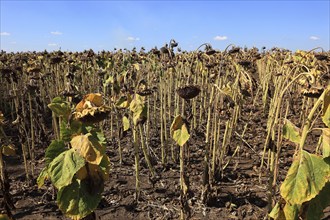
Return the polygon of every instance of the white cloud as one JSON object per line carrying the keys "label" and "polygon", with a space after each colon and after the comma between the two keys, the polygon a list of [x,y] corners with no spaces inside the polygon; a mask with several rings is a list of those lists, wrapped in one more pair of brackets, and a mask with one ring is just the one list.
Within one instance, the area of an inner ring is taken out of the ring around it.
{"label": "white cloud", "polygon": [[9,36],[10,34],[11,33],[5,32],[0,32],[0,36]]}
{"label": "white cloud", "polygon": [[319,40],[320,38],[316,36],[310,36],[309,39],[312,40]]}
{"label": "white cloud", "polygon": [[139,37],[135,36],[127,30],[124,28],[120,26],[116,27],[117,28],[112,29],[111,34],[109,39],[112,43],[113,44],[109,46],[112,47],[116,47],[117,49],[121,49],[125,48],[129,49],[133,47],[135,45],[142,40]]}
{"label": "white cloud", "polygon": [[217,41],[221,41],[226,40],[229,38],[226,36],[215,36],[213,39]]}
{"label": "white cloud", "polygon": [[49,32],[53,35],[62,35],[64,33],[57,31],[56,31]]}
{"label": "white cloud", "polygon": [[48,46],[54,47],[59,45],[55,43],[54,43],[49,43]]}
{"label": "white cloud", "polygon": [[138,41],[141,39],[137,37],[136,38],[131,36],[130,36],[126,38],[128,39],[126,40],[131,41]]}

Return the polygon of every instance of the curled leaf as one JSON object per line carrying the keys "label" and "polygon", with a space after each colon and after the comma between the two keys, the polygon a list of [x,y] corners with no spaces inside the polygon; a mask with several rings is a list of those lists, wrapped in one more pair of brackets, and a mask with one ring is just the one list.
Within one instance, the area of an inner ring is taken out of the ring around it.
{"label": "curled leaf", "polygon": [[45,179],[49,178],[48,177],[48,167],[46,166],[40,173],[37,179],[37,182],[38,188],[41,188],[44,184]]}
{"label": "curled leaf", "polygon": [[322,129],[322,148],[323,152],[322,154],[323,158],[330,157],[330,128],[326,128]]}
{"label": "curled leaf", "polygon": [[55,97],[49,105],[48,103],[48,107],[54,112],[56,116],[62,116],[67,119],[69,116],[71,112],[71,109],[69,103],[63,100],[59,97]]}
{"label": "curled leaf", "polygon": [[11,144],[7,145],[2,147],[2,154],[6,156],[14,156],[16,155],[16,151],[13,145]]}
{"label": "curled leaf", "polygon": [[130,124],[129,119],[125,116],[124,115],[122,119],[123,125],[123,131],[125,131],[129,130],[130,126]]}
{"label": "curled leaf", "polygon": [[132,100],[131,96],[129,94],[126,96],[121,96],[116,103],[116,107],[121,108],[128,108]]}
{"label": "curled leaf", "polygon": [[80,135],[73,137],[70,143],[71,143],[72,148],[76,150],[85,160],[92,164],[96,164],[96,165],[100,164],[105,152],[105,148],[90,134],[85,134],[87,135]]}
{"label": "curled leaf", "polygon": [[82,112],[84,109],[94,107],[99,107],[103,105],[103,99],[101,94],[99,93],[91,93],[84,96],[83,100],[82,100],[77,104],[76,108],[76,112]]}
{"label": "curled leaf", "polygon": [[325,92],[324,97],[322,109],[322,119],[325,125],[329,128],[330,128],[330,87],[329,85]]}
{"label": "curled leaf", "polygon": [[183,120],[183,119],[180,114],[179,116],[178,114],[172,123],[170,130],[172,138],[175,140],[178,145],[182,147],[189,139],[190,137],[190,135],[188,131],[187,126]]}
{"label": "curled leaf", "polygon": [[281,204],[277,203],[276,204],[272,210],[268,215],[270,217],[275,220],[285,220],[285,218],[283,210],[282,210],[280,205]]}
{"label": "curled leaf", "polygon": [[299,144],[301,138],[300,133],[300,129],[293,124],[292,122],[287,119],[284,119],[283,132],[283,136],[287,139],[288,139],[293,142]]}
{"label": "curled leaf", "polygon": [[136,125],[140,123],[142,123],[146,120],[147,116],[147,108],[144,102],[144,97],[137,94],[135,94],[134,98],[130,104],[130,109],[133,113],[133,123]]}

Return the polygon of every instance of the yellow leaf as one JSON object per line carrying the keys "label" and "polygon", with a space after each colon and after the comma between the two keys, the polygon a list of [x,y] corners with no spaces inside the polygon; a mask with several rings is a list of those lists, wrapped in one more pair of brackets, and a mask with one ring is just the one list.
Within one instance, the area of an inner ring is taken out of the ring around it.
{"label": "yellow leaf", "polygon": [[323,152],[322,154],[323,158],[329,157],[330,155],[330,128],[325,128],[323,129],[322,130],[322,148]]}
{"label": "yellow leaf", "polygon": [[75,108],[75,111],[78,112],[82,112],[84,109],[85,100],[84,99],[78,103]]}
{"label": "yellow leaf", "polygon": [[130,126],[129,120],[125,115],[122,120],[123,122],[123,131],[125,131],[129,130]]}
{"label": "yellow leaf", "polygon": [[15,156],[16,154],[16,152],[14,146],[10,144],[11,145],[3,146],[2,150],[2,154],[6,156]]}
{"label": "yellow leaf", "polygon": [[268,214],[269,216],[270,217],[275,220],[284,220],[287,218],[285,218],[283,210],[281,209],[281,205],[278,203],[276,203],[276,204],[270,213]]}
{"label": "yellow leaf", "polygon": [[86,101],[90,101],[94,106],[99,107],[103,105],[103,99],[101,94],[99,93],[93,93],[86,95]]}
{"label": "yellow leaf", "polygon": [[127,96],[123,96],[119,98],[120,99],[116,102],[116,106],[119,108],[128,108],[132,100],[131,96],[128,94]]}
{"label": "yellow leaf", "polygon": [[133,65],[135,70],[138,71],[140,70],[139,64],[138,63],[134,63]]}
{"label": "yellow leaf", "polygon": [[144,97],[137,94],[135,94],[134,98],[130,104],[130,109],[133,113],[133,123],[136,125],[141,122],[145,121],[145,120],[147,116],[147,109],[145,104],[144,103]]}
{"label": "yellow leaf", "polygon": [[287,139],[288,139],[293,142],[299,144],[301,138],[300,133],[300,129],[297,127],[291,122],[287,119],[284,119],[283,134],[283,136]]}
{"label": "yellow leaf", "polygon": [[324,123],[325,123],[328,128],[330,128],[330,87],[329,85],[325,92],[324,97],[324,99],[322,109],[322,119]]}
{"label": "yellow leaf", "polygon": [[170,130],[172,138],[175,140],[178,145],[182,147],[189,139],[190,137],[187,127],[182,118],[181,115],[178,115],[174,120],[171,126]]}
{"label": "yellow leaf", "polygon": [[328,177],[330,176],[330,171],[329,166],[325,160],[317,155],[311,154],[303,150],[298,155],[294,157],[292,164],[287,173],[287,175],[280,188],[280,192],[282,197],[284,198],[286,202],[292,205],[300,205],[314,198],[318,194],[328,181]]}
{"label": "yellow leaf", "polygon": [[84,109],[92,107],[99,107],[103,105],[103,99],[101,94],[99,93],[91,93],[86,95],[85,95],[83,99],[76,105],[76,112],[82,112]]}
{"label": "yellow leaf", "polygon": [[321,71],[316,69],[317,68],[314,68],[310,70],[310,73],[316,77],[318,77],[321,73]]}
{"label": "yellow leaf", "polygon": [[286,203],[283,209],[284,215],[284,217],[282,213],[280,220],[284,219],[282,220],[298,219],[299,211],[301,207],[301,205],[297,205],[297,204],[290,205],[290,203]]}
{"label": "yellow leaf", "polygon": [[105,149],[104,148],[100,143],[93,139],[93,138],[90,134],[82,135],[76,136],[70,141],[72,148],[76,150],[83,158],[90,163],[98,165],[101,161],[103,157]]}

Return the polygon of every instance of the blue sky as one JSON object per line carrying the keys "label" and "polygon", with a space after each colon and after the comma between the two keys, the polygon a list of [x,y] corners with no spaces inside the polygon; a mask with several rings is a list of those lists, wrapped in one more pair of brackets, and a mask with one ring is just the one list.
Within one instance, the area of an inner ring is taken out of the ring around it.
{"label": "blue sky", "polygon": [[160,47],[173,38],[178,42],[180,47],[185,50],[194,50],[203,43],[210,43],[214,48],[222,50],[231,43],[243,47],[278,47],[293,50],[301,49],[306,50],[321,46],[324,50],[329,50],[330,40],[330,0],[316,1],[280,1],[181,1],[59,1],[21,1],[0,0],[1,4],[0,37],[0,49],[7,51],[38,51],[47,50],[80,51],[91,48],[96,51],[105,50],[113,50],[114,47],[130,49],[135,46],[139,49],[143,45],[147,50],[155,46]]}

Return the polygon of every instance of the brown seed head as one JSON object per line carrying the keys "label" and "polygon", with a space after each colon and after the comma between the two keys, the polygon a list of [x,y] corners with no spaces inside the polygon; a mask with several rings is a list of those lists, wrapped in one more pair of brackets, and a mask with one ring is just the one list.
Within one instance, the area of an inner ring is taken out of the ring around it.
{"label": "brown seed head", "polygon": [[176,91],[177,93],[181,98],[186,99],[186,100],[191,99],[197,96],[200,92],[201,91],[199,87],[194,85],[187,85],[189,86],[182,87],[177,89]]}

